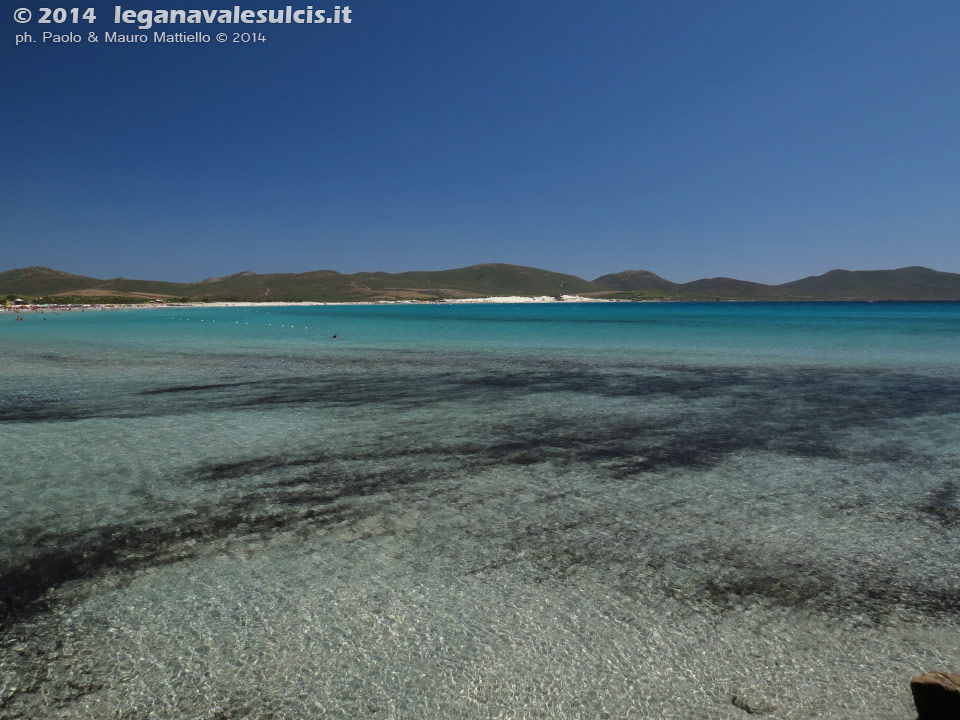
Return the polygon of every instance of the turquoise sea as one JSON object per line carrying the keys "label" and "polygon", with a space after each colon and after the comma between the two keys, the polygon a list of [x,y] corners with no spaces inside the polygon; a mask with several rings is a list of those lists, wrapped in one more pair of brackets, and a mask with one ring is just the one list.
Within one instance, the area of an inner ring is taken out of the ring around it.
{"label": "turquoise sea", "polygon": [[912,303],[560,303],[511,305],[423,305],[141,309],[0,316],[0,718],[743,718],[750,712],[783,719],[905,720],[914,717],[908,683],[919,672],[960,667],[960,304]]}

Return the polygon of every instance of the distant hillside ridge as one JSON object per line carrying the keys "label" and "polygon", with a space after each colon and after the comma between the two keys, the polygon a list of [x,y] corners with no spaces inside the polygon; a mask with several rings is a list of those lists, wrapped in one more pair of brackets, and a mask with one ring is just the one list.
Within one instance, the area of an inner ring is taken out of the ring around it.
{"label": "distant hillside ridge", "polygon": [[72,291],[96,286],[104,281],[95,278],[77,275],[42,267],[32,267],[16,269],[0,273],[0,294],[22,294],[32,296],[41,296],[49,294]]}
{"label": "distant hillside ridge", "polygon": [[201,300],[300,301],[357,301],[391,299],[438,299],[511,295],[530,296],[574,294],[604,290],[581,278],[536,268],[496,263],[490,263],[443,271],[416,271],[400,273],[372,272],[344,274],[331,270],[319,270],[302,273],[283,273],[263,274],[247,271],[190,283],[179,283],[121,278],[104,280],[35,267],[12,270],[0,274],[0,295],[18,294],[32,297],[80,296],[89,295],[140,296],[147,294],[160,298],[185,298]]}
{"label": "distant hillside ridge", "polygon": [[643,292],[653,290],[668,290],[701,299],[782,300],[960,300],[960,274],[937,271],[917,266],[890,270],[868,270],[862,271],[832,270],[826,273],[778,285],[768,285],[723,277],[703,279],[681,284],[670,283],[647,271],[627,271],[598,278],[593,283],[618,292]]}
{"label": "distant hillside ridge", "polygon": [[625,292],[638,291],[658,291],[669,292],[674,291],[678,288],[678,284],[667,280],[651,272],[643,270],[628,270],[613,274],[605,275],[595,279],[593,283],[603,288]]}
{"label": "distant hillside ridge", "polygon": [[617,299],[732,300],[960,300],[960,275],[914,266],[891,270],[833,270],[776,286],[723,277],[707,278],[685,283],[674,283],[646,270],[628,270],[588,280],[575,276],[536,268],[499,263],[489,263],[448,270],[434,271],[340,273],[334,270],[316,270],[303,273],[258,273],[249,270],[189,283],[121,278],[99,279],[36,266],[0,272],[0,296],[22,296],[26,299],[68,297],[154,297],[163,299],[277,301],[323,301],[332,302],[419,299],[446,299],[493,296],[544,296],[577,295]]}
{"label": "distant hillside ridge", "polygon": [[862,271],[832,270],[822,275],[808,277],[778,286],[792,296],[816,298],[827,296],[839,299],[885,299],[930,300],[960,299],[960,274],[941,272],[918,266],[912,266],[893,270],[880,270]]}

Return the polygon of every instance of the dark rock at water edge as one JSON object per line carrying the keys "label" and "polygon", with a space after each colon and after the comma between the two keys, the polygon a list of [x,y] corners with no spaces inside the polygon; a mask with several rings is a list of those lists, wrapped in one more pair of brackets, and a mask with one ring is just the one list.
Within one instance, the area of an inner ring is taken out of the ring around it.
{"label": "dark rock at water edge", "polygon": [[960,720],[960,674],[948,672],[933,671],[912,678],[910,685],[918,715],[917,720]]}

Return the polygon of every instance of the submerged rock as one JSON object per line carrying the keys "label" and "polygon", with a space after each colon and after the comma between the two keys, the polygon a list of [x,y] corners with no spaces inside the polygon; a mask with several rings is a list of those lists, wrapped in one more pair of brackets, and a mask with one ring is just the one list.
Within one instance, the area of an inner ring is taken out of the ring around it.
{"label": "submerged rock", "polygon": [[910,685],[918,715],[918,720],[957,720],[960,716],[960,674],[947,672],[936,671],[926,673],[912,678]]}
{"label": "submerged rock", "polygon": [[732,695],[732,702],[733,705],[749,714],[761,714],[775,712],[776,706],[772,704],[756,698],[748,698],[742,695]]}

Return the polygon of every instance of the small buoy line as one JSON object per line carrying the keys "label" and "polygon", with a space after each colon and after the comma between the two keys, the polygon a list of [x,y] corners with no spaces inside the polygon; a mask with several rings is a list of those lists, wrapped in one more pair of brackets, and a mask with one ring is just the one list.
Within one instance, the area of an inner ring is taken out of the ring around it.
{"label": "small buoy line", "polygon": [[[294,324],[289,324],[283,323],[279,326],[284,329],[294,329],[301,327],[305,330],[309,330],[311,326],[298,326]],[[167,317],[162,317],[161,320],[178,321],[189,321],[193,318],[187,317],[176,317],[171,316]],[[331,339],[341,339],[340,333],[334,333],[331,337]],[[250,322],[244,322],[243,326],[249,326]],[[267,327],[271,327],[275,324],[271,323],[267,323]],[[235,321],[235,325],[240,325],[241,321]],[[205,322],[205,319],[200,319],[200,322]],[[215,323],[216,319],[211,321]]]}

